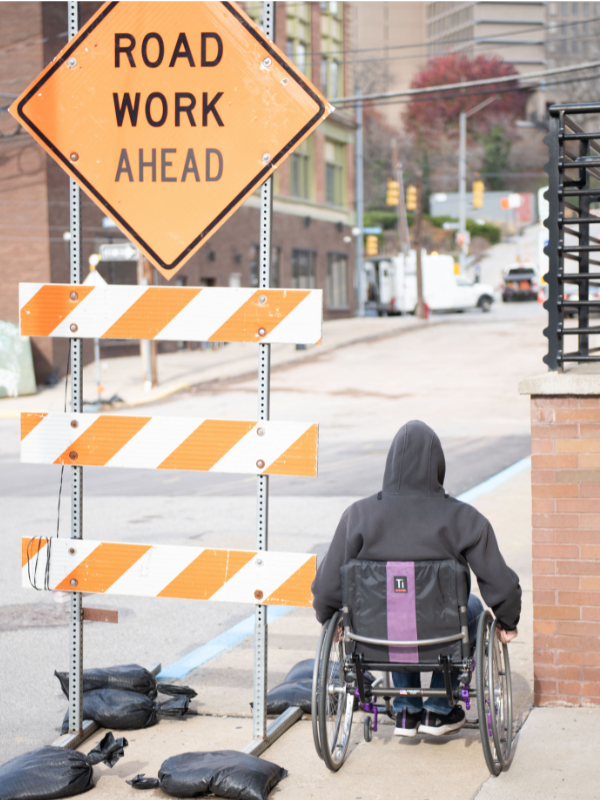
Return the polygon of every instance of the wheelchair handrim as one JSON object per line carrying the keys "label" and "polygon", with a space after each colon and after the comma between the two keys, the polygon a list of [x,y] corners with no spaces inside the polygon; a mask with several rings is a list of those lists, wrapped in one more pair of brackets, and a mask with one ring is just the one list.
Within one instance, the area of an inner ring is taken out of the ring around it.
{"label": "wheelchair handrim", "polygon": [[[495,619],[489,630],[488,660],[488,684],[491,688],[490,702],[490,719],[495,750],[496,758],[501,765],[505,766],[509,760],[512,740],[512,692],[510,666],[507,646],[499,642],[496,636],[497,623]],[[490,645],[492,658],[489,657]],[[493,703],[491,700],[493,694]]]}
{"label": "wheelchair handrim", "polygon": [[318,721],[318,683],[321,657],[326,633],[329,626],[325,625],[322,628],[316,652],[313,673],[313,678],[311,700],[311,716],[313,736],[316,751],[320,759],[323,758],[321,750]]}

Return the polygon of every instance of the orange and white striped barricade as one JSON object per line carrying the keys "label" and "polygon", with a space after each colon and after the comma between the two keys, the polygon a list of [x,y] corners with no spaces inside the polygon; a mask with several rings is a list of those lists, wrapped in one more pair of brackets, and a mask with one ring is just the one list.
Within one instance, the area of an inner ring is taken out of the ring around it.
{"label": "orange and white striped barricade", "polygon": [[21,417],[21,462],[25,463],[205,471],[231,473],[317,477],[318,424],[306,422],[223,420],[172,417],[126,416],[107,414],[22,412]]}
{"label": "orange and white striped barricade", "polygon": [[48,546],[48,539],[22,538],[22,587],[27,588],[45,582],[47,588],[52,590],[163,598],[173,598],[268,605],[311,607],[312,603],[311,586],[316,574],[316,556],[304,553],[216,549],[174,545],[153,545],[53,538]]}
{"label": "orange and white striped barricade", "polygon": [[322,313],[322,290],[172,287],[24,283],[19,285],[19,314],[21,335],[80,338],[192,341],[315,344],[321,341]]}

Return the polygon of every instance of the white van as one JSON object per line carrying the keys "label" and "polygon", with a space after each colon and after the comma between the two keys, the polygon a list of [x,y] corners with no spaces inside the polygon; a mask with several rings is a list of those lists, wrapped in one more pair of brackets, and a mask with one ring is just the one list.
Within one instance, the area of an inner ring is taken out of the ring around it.
{"label": "white van", "polygon": [[[416,310],[417,300],[416,273],[416,252],[412,249],[407,258],[402,255],[395,257],[379,257],[368,259],[364,262],[364,300],[366,310],[375,310],[379,315],[388,314],[412,313]],[[449,255],[427,255],[423,250],[422,257],[423,289],[424,301],[431,311],[458,311],[473,308],[480,308],[483,312],[488,312],[494,300],[493,286],[487,284],[470,282],[465,277],[455,275],[453,258]]]}

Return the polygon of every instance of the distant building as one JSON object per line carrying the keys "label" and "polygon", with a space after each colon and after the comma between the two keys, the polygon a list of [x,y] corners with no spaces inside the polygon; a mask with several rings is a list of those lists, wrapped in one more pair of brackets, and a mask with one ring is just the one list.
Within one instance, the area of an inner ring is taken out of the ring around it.
{"label": "distant building", "polygon": [[[12,119],[6,110],[12,101],[50,61],[67,41],[67,2],[2,2],[0,9],[0,240],[0,320],[18,321],[18,282],[69,282],[69,250],[64,235],[69,229],[68,177]],[[354,241],[351,232],[354,222],[354,121],[349,112],[335,111],[274,174],[274,196],[272,286],[324,289],[324,318],[351,316],[354,312]],[[353,90],[351,66],[344,57],[350,41],[351,9],[349,2],[277,2],[276,7],[276,43],[328,98]],[[173,285],[204,286],[256,286],[258,282],[259,222],[259,191],[225,223],[171,281]],[[125,240],[116,227],[107,227],[101,211],[82,192],[82,266],[85,275],[89,258],[104,243]],[[37,381],[42,383],[53,373],[65,374],[67,350],[66,340],[42,338],[32,340]],[[102,262],[97,269],[109,283],[131,284],[136,282],[136,264],[129,262]],[[131,343],[107,342],[102,344],[102,356],[133,352]],[[80,3],[83,24],[101,6],[100,2]],[[259,23],[263,3],[247,2],[240,5]],[[85,360],[92,358],[86,341]],[[155,272],[157,284],[167,283]]]}

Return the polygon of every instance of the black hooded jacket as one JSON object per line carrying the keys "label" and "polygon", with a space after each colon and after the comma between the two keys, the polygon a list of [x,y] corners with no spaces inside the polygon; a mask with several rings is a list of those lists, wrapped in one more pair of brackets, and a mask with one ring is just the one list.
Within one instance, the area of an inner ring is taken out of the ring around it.
{"label": "black hooded jacket", "polygon": [[494,531],[486,518],[471,506],[447,495],[444,490],[445,460],[440,440],[433,430],[420,421],[411,421],[400,429],[393,441],[387,458],[382,492],[354,503],[343,514],[326,556],[319,567],[312,588],[314,598],[313,605],[319,622],[323,623],[341,608],[340,567],[354,559],[383,561],[404,560],[411,561],[453,558],[470,567],[476,576],[482,597],[506,630],[513,630],[518,624],[521,608],[521,590],[518,577],[506,564],[499,550]]}

